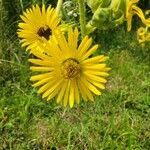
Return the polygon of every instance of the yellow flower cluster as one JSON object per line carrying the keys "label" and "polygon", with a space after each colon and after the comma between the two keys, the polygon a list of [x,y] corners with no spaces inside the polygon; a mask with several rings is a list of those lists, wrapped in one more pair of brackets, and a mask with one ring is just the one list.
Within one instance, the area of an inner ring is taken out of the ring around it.
{"label": "yellow flower cluster", "polygon": [[26,46],[30,51],[34,57],[34,58],[28,60],[33,64],[30,69],[36,73],[30,79],[34,82],[33,87],[38,87],[38,93],[42,94],[42,98],[46,98],[48,101],[55,98],[57,103],[63,104],[65,106],[69,105],[71,108],[76,102],[77,104],[80,102],[81,98],[85,101],[89,100],[94,102],[94,95],[101,95],[101,90],[105,88],[104,84],[108,81],[104,78],[107,78],[109,69],[104,62],[109,58],[103,55],[95,56],[91,56],[98,49],[98,45],[92,45],[92,39],[86,36],[79,42],[79,36],[80,34],[77,28],[73,29],[70,27],[65,35],[64,32],[63,34],[58,15],[55,9],[50,7],[50,6],[46,9],[44,4],[41,9],[37,4],[31,8],[26,10],[21,16],[22,22],[19,23],[18,35],[21,39],[22,47]]}
{"label": "yellow flower cluster", "polygon": [[135,15],[135,14],[140,18],[142,22],[145,26],[146,27],[140,27],[137,32],[137,38],[140,44],[141,43],[146,42],[146,41],[150,41],[150,31],[148,30],[150,26],[150,18],[147,18],[147,20],[145,16],[146,15],[148,15],[150,12],[150,11],[148,11],[145,13],[145,15],[144,14],[142,10],[137,6],[135,5],[140,1],[138,0],[127,0],[126,3],[127,1],[126,17],[128,25],[127,30],[129,31],[131,30],[132,20],[133,15]]}
{"label": "yellow flower cluster", "polygon": [[144,44],[144,42],[149,41],[150,41],[150,33],[149,29],[148,31],[149,27],[143,28],[145,27],[140,27],[137,32],[137,38],[139,42],[140,43]]}

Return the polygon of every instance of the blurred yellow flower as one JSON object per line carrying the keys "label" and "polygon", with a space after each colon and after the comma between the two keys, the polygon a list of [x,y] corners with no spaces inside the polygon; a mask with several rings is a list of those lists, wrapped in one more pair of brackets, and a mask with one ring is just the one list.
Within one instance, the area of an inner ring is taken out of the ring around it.
{"label": "blurred yellow flower", "polygon": [[57,102],[62,104],[65,106],[70,105],[68,106],[73,107],[74,103],[79,103],[82,96],[85,101],[89,100],[94,102],[94,95],[101,95],[101,89],[105,89],[104,84],[108,81],[104,78],[108,76],[109,69],[104,62],[109,58],[103,55],[98,56],[90,57],[97,49],[98,45],[92,46],[92,39],[87,36],[84,37],[82,41],[78,47],[78,41],[79,33],[77,28],[74,29],[70,28],[67,35],[67,40],[62,33],[57,39],[57,43],[53,39],[45,45],[45,53],[42,53],[35,51],[33,53],[36,57],[36,59],[29,59],[30,62],[34,64],[30,69],[38,74],[31,76],[31,81],[36,82],[32,85],[35,87],[39,87],[38,93],[42,93],[42,98],[47,98],[45,99],[50,100],[55,97]]}
{"label": "blurred yellow flower", "polygon": [[150,41],[150,31],[148,30],[149,28],[148,27],[144,28],[145,27],[140,27],[137,32],[137,38],[139,42],[139,43],[143,43],[147,41]]}
{"label": "blurred yellow flower", "polygon": [[146,19],[144,14],[140,8],[135,5],[140,1],[138,0],[126,0],[126,8],[127,6],[126,11],[126,17],[127,23],[128,27],[127,25],[127,30],[130,31],[132,26],[132,19],[133,15],[136,15],[134,14],[138,15],[138,16],[141,20],[144,25],[146,26],[150,26],[150,18],[148,18]]}
{"label": "blurred yellow flower", "polygon": [[42,44],[46,42],[44,41],[49,41],[59,32],[60,26],[59,27],[60,19],[55,9],[50,6],[46,9],[44,4],[41,9],[37,4],[36,6],[32,6],[32,8],[27,9],[24,13],[23,11],[23,15],[20,16],[22,20],[23,21],[19,23],[18,35],[21,39],[22,47],[27,46],[27,50],[30,49],[34,49],[35,51],[35,47],[37,47],[39,43]]}

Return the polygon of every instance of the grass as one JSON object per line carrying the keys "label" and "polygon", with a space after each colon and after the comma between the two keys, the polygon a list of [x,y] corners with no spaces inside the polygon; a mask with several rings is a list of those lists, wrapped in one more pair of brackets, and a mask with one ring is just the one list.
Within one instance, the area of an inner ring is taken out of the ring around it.
{"label": "grass", "polygon": [[[17,82],[11,81],[12,80],[6,81],[5,86],[0,88],[0,95],[2,95],[0,101],[0,144],[3,149],[23,150],[26,149],[66,149],[70,150],[79,149],[120,149],[135,149],[148,150],[150,146],[149,116],[150,112],[149,108],[150,104],[150,89],[149,66],[146,62],[141,62],[138,57],[133,56],[131,52],[127,50],[121,50],[123,51],[110,52],[110,65],[112,68],[111,75],[108,82],[106,91],[104,91],[103,95],[97,98],[94,103],[90,102],[86,103],[82,102],[79,106],[76,106],[72,109],[62,107],[55,104],[55,102],[45,102],[36,94],[36,90],[31,87],[31,82],[25,85],[24,81],[28,82],[28,65],[26,68],[26,73],[23,69],[17,71],[23,72]],[[27,75],[27,79],[23,78],[25,73]]]}
{"label": "grass", "polygon": [[149,52],[149,45],[143,49],[136,41],[135,32],[127,33],[123,26],[120,27],[112,31],[101,33],[94,33],[96,43],[101,44],[101,49],[98,53],[109,55],[109,65],[112,69],[106,87],[106,89],[101,96],[96,98],[94,102],[81,102],[80,105],[76,105],[73,109],[63,107],[56,104],[54,100],[49,102],[42,100],[40,96],[36,94],[36,89],[33,89],[29,80],[31,74],[29,70],[29,65],[27,61],[28,54],[20,48],[17,37],[15,35],[10,37],[6,35],[1,37],[0,46],[2,55],[0,57],[0,138],[0,150],[84,150],[143,150],[150,150],[150,118],[149,120],[150,112],[150,65],[149,61],[150,57]]}

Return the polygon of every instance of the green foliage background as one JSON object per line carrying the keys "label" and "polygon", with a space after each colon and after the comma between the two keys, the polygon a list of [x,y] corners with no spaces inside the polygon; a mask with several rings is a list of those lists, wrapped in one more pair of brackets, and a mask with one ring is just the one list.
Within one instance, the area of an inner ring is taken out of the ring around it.
{"label": "green foliage background", "polygon": [[[141,24],[135,16],[134,21],[133,30],[128,34],[126,30],[126,24],[121,25],[113,30],[103,31],[96,30],[91,36],[93,37],[95,43],[102,45],[98,52],[100,54],[109,55],[110,59],[108,63],[112,69],[107,85],[107,87],[102,96],[96,98],[95,103],[87,102],[89,103],[82,102],[71,109],[56,105],[54,101],[48,102],[42,100],[40,96],[37,95],[36,90],[32,88],[29,79],[30,75],[29,64],[27,60],[29,55],[25,50],[21,48],[16,34],[19,17],[23,10],[35,3],[41,4],[41,0],[2,0],[0,3],[0,150],[8,149],[15,150],[30,150],[34,149],[43,150],[53,149],[64,150],[81,150],[85,149],[92,150],[122,150],[126,149],[131,150],[135,149],[140,150],[150,150],[150,118],[149,120],[150,112],[150,52],[149,54],[150,46],[149,42],[143,49],[136,40],[136,34],[137,24]],[[56,7],[56,0],[45,0],[45,4],[51,4]],[[148,7],[148,1],[144,0],[139,5],[144,8]],[[87,7],[87,14],[90,13]],[[66,17],[63,18],[69,21]]]}

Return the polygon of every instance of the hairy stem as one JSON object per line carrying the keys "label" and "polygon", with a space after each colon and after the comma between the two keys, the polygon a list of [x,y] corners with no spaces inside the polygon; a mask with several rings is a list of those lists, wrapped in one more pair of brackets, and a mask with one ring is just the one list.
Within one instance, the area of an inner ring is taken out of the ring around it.
{"label": "hairy stem", "polygon": [[42,4],[45,4],[45,0],[42,0]]}
{"label": "hairy stem", "polygon": [[56,9],[59,15],[61,16],[61,13],[63,12],[61,12],[63,1],[64,0],[58,0]]}
{"label": "hairy stem", "polygon": [[21,0],[20,1],[20,5],[23,12],[24,6],[23,5],[23,1]]}
{"label": "hairy stem", "polygon": [[79,7],[80,19],[80,26],[81,30],[82,38],[86,35],[86,24],[85,11],[85,4],[84,0],[78,0]]}

